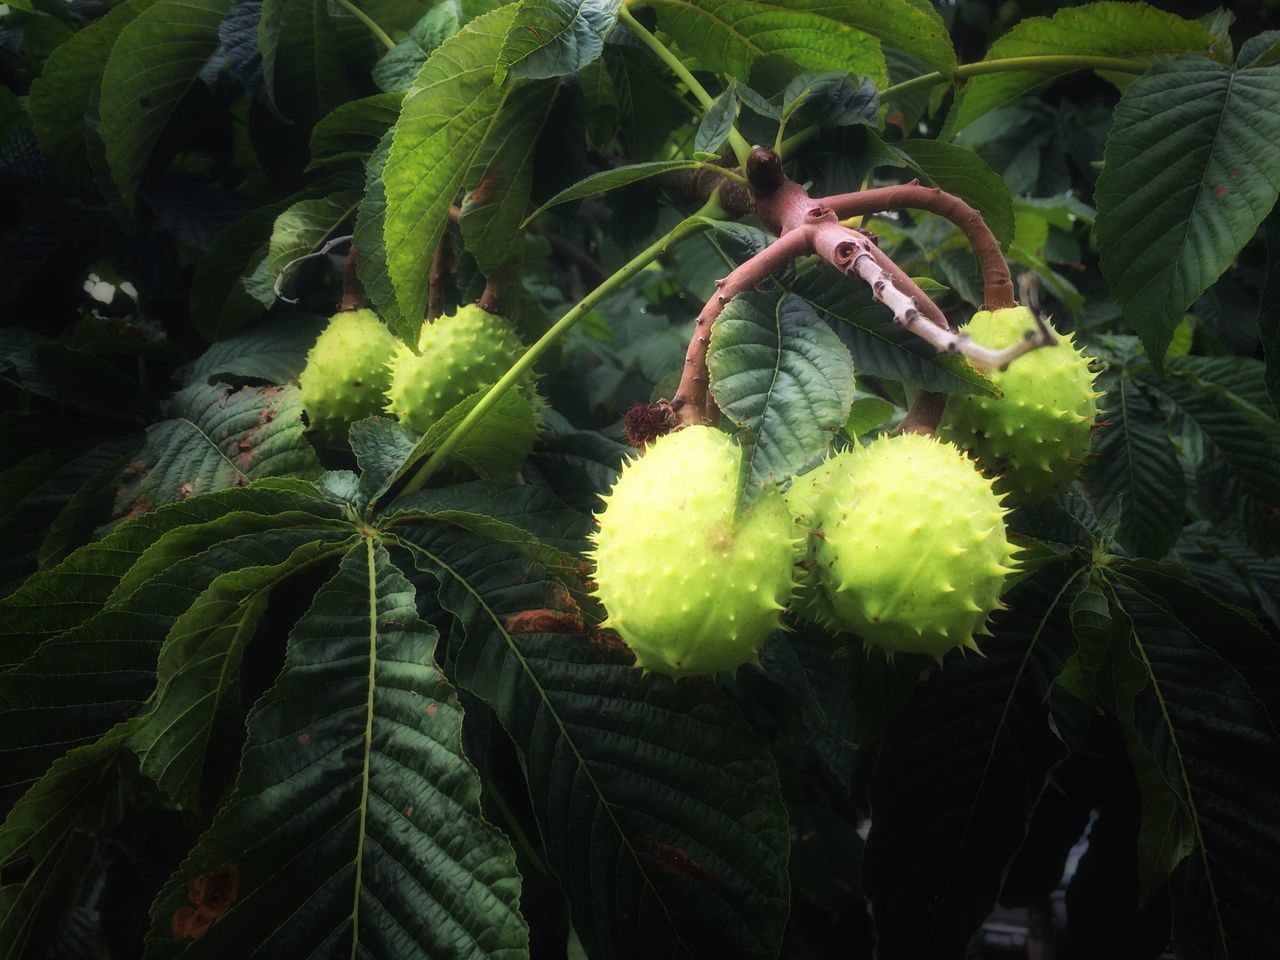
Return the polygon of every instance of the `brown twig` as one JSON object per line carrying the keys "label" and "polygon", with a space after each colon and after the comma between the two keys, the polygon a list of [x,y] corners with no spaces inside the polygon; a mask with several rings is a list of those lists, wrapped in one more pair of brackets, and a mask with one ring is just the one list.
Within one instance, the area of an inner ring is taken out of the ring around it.
{"label": "brown twig", "polygon": [[431,261],[428,278],[427,320],[434,320],[444,314],[444,278],[450,272],[452,259],[452,239],[447,232],[442,234]]}
{"label": "brown twig", "polygon": [[[870,286],[874,297],[891,309],[896,322],[944,353],[962,354],[981,367],[1001,369],[1028,351],[1057,342],[1041,320],[1017,343],[999,351],[973,342],[966,333],[954,331],[941,310],[864,232],[840,225],[839,214],[856,215],[862,194],[848,194],[826,199],[811,199],[803,187],[787,178],[775,152],[757,147],[748,158],[747,175],[756,197],[756,214],[779,239],[717,282],[718,290],[697,317],[680,384],[671,406],[681,425],[712,422],[713,417],[706,362],[712,325],[727,303],[739,293],[752,288],[799,255],[814,253],[847,276],[860,278]],[[863,212],[885,208],[886,202],[925,207],[955,220],[965,231],[982,261],[989,308],[1014,305],[1008,270],[997,243],[978,213],[962,201],[945,193],[916,184],[865,193],[873,195]],[[925,391],[918,396],[901,429],[932,433],[940,417],[945,398]]]}
{"label": "brown twig", "polygon": [[983,275],[985,305],[987,309],[999,309],[1015,306],[1014,289],[1009,269],[996,238],[977,210],[960,198],[936,188],[926,187],[913,180],[909,183],[832,196],[813,201],[831,207],[840,219],[893,210],[918,209],[939,215],[951,221],[964,232],[978,260]]}
{"label": "brown twig", "polygon": [[358,250],[353,242],[349,248],[344,267],[342,282],[342,293],[339,305],[339,311],[348,311],[360,309],[368,305],[364,289],[358,277],[357,266]]}
{"label": "brown twig", "polygon": [[480,296],[476,301],[476,305],[487,312],[495,315],[500,314],[499,292],[497,287],[491,282],[487,282]]}

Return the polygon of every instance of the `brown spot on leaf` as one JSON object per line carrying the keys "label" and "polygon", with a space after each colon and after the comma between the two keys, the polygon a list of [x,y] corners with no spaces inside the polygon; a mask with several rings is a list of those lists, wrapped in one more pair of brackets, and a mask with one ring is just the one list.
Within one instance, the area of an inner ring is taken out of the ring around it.
{"label": "brown spot on leaf", "polygon": [[191,880],[186,895],[193,906],[178,908],[171,917],[171,931],[174,938],[195,940],[202,936],[215,921],[225,914],[238,897],[238,868],[234,865],[229,865]]}
{"label": "brown spot on leaf", "polygon": [[583,634],[587,632],[587,626],[579,613],[542,608],[518,612],[508,617],[505,624],[508,634],[549,633]]}
{"label": "brown spot on leaf", "polygon": [[302,745],[308,745],[311,739],[310,733],[305,731],[297,736],[297,742]]}
{"label": "brown spot on leaf", "polygon": [[194,484],[191,480],[180,485],[176,494],[176,501],[183,501],[189,497],[194,491]]}
{"label": "brown spot on leaf", "polygon": [[429,703],[426,709],[426,713],[429,718],[433,717],[437,714],[438,706],[435,702]]}
{"label": "brown spot on leaf", "polygon": [[684,848],[676,844],[666,842],[649,835],[641,834],[633,838],[635,845],[640,849],[654,858],[662,872],[673,877],[688,876],[707,886],[714,888],[718,887],[715,879],[690,856]]}
{"label": "brown spot on leaf", "polygon": [[1228,192],[1228,187],[1225,185],[1219,185],[1213,188],[1213,192],[1216,197],[1224,197]]}

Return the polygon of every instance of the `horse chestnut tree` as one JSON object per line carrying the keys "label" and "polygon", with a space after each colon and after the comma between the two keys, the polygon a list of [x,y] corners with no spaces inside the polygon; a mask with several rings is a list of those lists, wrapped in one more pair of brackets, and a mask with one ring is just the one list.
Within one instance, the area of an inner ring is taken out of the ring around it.
{"label": "horse chestnut tree", "polygon": [[1280,214],[1280,37],[1255,0],[1193,18],[1137,1],[1058,5],[907,0],[125,0],[103,3],[10,0],[0,8],[0,268],[4,558],[0,558],[0,958],[773,958],[990,956],[991,924],[1025,926],[1029,955],[1218,958],[1280,957]]}

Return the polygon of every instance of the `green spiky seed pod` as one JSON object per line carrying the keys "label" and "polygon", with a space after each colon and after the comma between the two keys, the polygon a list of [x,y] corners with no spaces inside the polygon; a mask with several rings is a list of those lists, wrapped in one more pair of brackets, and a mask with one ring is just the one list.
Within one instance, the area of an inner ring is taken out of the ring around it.
{"label": "green spiky seed pod", "polygon": [[[1038,349],[1015,360],[1006,370],[990,372],[991,379],[1004,392],[1002,397],[959,395],[949,398],[938,435],[975,454],[987,475],[998,478],[996,489],[1025,502],[1038,502],[1072,481],[1081,470],[1090,449],[1093,424],[1097,415],[1097,397],[1089,358],[1074,346],[1070,334],[1060,334],[1058,345]],[[1016,343],[1036,322],[1026,306],[977,313],[965,330],[976,342],[996,349]]]}
{"label": "green spiky seed pod", "polygon": [[636,655],[636,666],[675,677],[707,676],[758,661],[758,650],[778,624],[792,589],[793,557],[798,538],[782,496],[774,489],[761,494],[745,511],[735,516],[742,450],[734,440],[712,427],[692,426],[661,437],[647,446],[643,455],[627,463],[597,517],[599,529],[593,534],[596,590],[609,615],[604,625],[615,629]]}
{"label": "green spiky seed pod", "polygon": [[308,354],[306,365],[299,378],[302,400],[311,429],[329,441],[344,441],[351,423],[382,412],[385,391],[392,380],[387,365],[400,343],[371,309],[358,309],[334,315]]}
{"label": "green spiky seed pod", "polygon": [[984,632],[986,619],[997,608],[1006,577],[1013,571],[1012,548],[1005,534],[1004,511],[992,484],[957,447],[922,435],[906,434],[877,440],[865,448],[833,457],[826,495],[819,507],[820,530],[814,549],[820,585],[839,625],[884,651],[924,653],[939,659],[952,647],[976,648],[974,634]]}
{"label": "green spiky seed pod", "polygon": [[506,320],[475,305],[461,307],[455,314],[424,323],[419,336],[417,353],[402,345],[391,362],[391,380],[387,393],[386,409],[413,430],[424,433],[445,413],[471,395],[495,383],[524,351],[520,340]]}

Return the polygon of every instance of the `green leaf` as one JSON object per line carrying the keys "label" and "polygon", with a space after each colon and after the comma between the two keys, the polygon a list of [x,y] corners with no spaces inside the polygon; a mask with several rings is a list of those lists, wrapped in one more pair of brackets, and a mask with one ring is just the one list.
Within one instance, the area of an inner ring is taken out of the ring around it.
{"label": "green leaf", "polygon": [[1280,806],[1280,788],[1275,771],[1280,768],[1280,744],[1270,718],[1249,692],[1238,673],[1200,644],[1175,618],[1140,595],[1121,587],[1116,592],[1133,624],[1132,649],[1146,676],[1146,685],[1134,701],[1135,726],[1142,743],[1190,814],[1197,849],[1181,863],[1172,881],[1176,935],[1189,955],[1268,956],[1280,951],[1280,916],[1273,908],[1276,889],[1280,889],[1280,836],[1272,812]]}
{"label": "green leaf", "polygon": [[366,502],[380,498],[388,489],[418,445],[419,436],[392,417],[374,416],[353,423],[349,430],[349,442],[360,469],[359,489]]}
{"label": "green leaf", "polygon": [[152,151],[172,113],[218,46],[218,26],[230,7],[230,0],[157,0],[120,31],[102,74],[99,132],[103,140],[112,177],[127,207],[131,207]]}
{"label": "green leaf", "polygon": [[1183,475],[1164,415],[1132,380],[1123,375],[1113,380],[1104,402],[1103,425],[1094,435],[1094,457],[1083,475],[1085,485],[1102,515],[1117,508],[1121,523],[1115,538],[1136,555],[1160,558],[1172,548],[1184,523],[1186,490]]}
{"label": "green leaf", "polygon": [[864,875],[875,912],[880,954],[886,957],[961,956],[970,937],[989,914],[1000,891],[1005,869],[1022,842],[1028,820],[1050,771],[1064,751],[1048,726],[1047,696],[1073,646],[1068,610],[1077,576],[1064,580],[1057,569],[1020,583],[1006,598],[1009,609],[994,615],[991,636],[981,643],[983,657],[950,655],[941,670],[916,687],[902,712],[887,730],[871,787],[872,825],[864,861]]}
{"label": "green leaf", "polygon": [[[1107,56],[1149,62],[1183,53],[1209,53],[1215,38],[1202,24],[1167,13],[1145,3],[1111,0],[1058,10],[1051,18],[1031,17],[1021,21],[991,45],[983,62],[1026,56]],[[1003,71],[971,77],[966,81],[948,115],[942,136],[949,138],[987,112],[1012,103],[1042,84],[1072,71],[1068,68],[1060,70]],[[1131,76],[1104,72],[1105,77],[1121,85],[1133,81]]]}
{"label": "green leaf", "polygon": [[699,124],[695,137],[694,148],[696,152],[712,154],[718,153],[726,141],[735,121],[737,104],[736,84],[731,81],[726,90],[720,94],[708,109]]}
{"label": "green leaf", "polygon": [[210,490],[245,485],[253,480],[271,476],[317,476],[320,468],[315,452],[304,436],[300,390],[293,386],[233,388],[224,384],[194,384],[175,393],[169,401],[169,418],[149,427],[145,447],[127,473],[116,507],[123,512],[139,512]]}
{"label": "green leaf", "polygon": [[851,439],[856,439],[885,424],[892,418],[896,410],[894,404],[878,397],[862,397],[854,400],[850,408],[849,415],[843,427],[844,434]]}
{"label": "green leaf", "polygon": [[1249,68],[1269,66],[1280,62],[1280,30],[1269,30],[1247,40],[1241,47],[1237,61],[1238,66]]}
{"label": "green leaf", "polygon": [[639,676],[630,653],[614,639],[593,632],[535,633],[538,614],[556,613],[561,624],[581,619],[561,584],[511,552],[440,524],[424,524],[401,536],[417,567],[440,580],[440,602],[457,617],[467,636],[456,663],[458,682],[493,706],[519,751],[549,860],[568,897],[574,927],[589,955],[616,958],[729,956],[773,960],[780,949],[786,898],[787,821],[769,749],[753,735],[736,708],[711,684],[675,683],[657,675]]}
{"label": "green leaf", "polygon": [[173,504],[125,522],[102,539],[78,549],[54,567],[31,576],[16,592],[0,600],[0,670],[20,663],[41,641],[83,622],[99,610],[143,553],[170,531],[189,525],[205,524],[234,511],[275,512],[297,503],[311,488],[306,484],[287,481],[274,489],[252,488],[223,491]]}
{"label": "green leaf", "polygon": [[[518,960],[528,956],[528,931],[519,913],[520,879],[509,843],[480,813],[480,781],[461,749],[462,713],[454,693],[434,662],[437,632],[417,615],[413,587],[393,565],[382,547],[367,539],[352,548],[291,633],[284,670],[247,718],[248,741],[231,799],[157,897],[146,957],[348,955],[375,958],[460,955]],[[230,908],[211,920],[197,916],[190,886],[202,877],[232,878]]]}
{"label": "green leaf", "polygon": [[257,44],[262,58],[263,76],[268,99],[278,111],[290,120],[309,127],[350,97],[350,88],[339,45],[337,31],[326,0],[263,0]]}
{"label": "green leaf", "polygon": [[307,169],[313,169],[321,165],[370,155],[388,129],[396,122],[403,98],[402,92],[378,94],[342,104],[319,121],[312,130],[310,138],[311,161]]}
{"label": "green leaf", "polygon": [[596,195],[666,173],[682,170],[706,168],[712,166],[702,161],[692,160],[663,160],[628,165],[593,174],[559,192],[545,202],[524,220],[524,225],[535,219],[544,211],[560,204]]}
{"label": "green leaf", "polygon": [[[531,416],[531,401],[517,388],[505,391],[485,414],[450,452],[448,462],[462,464],[480,477],[508,478],[516,473],[536,438],[537,426],[535,417]],[[463,419],[488,392],[488,388],[482,388],[449,410],[429,428],[411,461],[417,464],[425,454],[440,447]]]}
{"label": "green leaf", "polygon": [[[749,82],[752,63],[769,55],[782,55],[802,68],[840,71],[869,78],[880,88],[888,82],[884,58],[872,31],[862,32],[867,21],[885,27],[890,19],[873,10],[875,3],[838,4],[822,0],[783,2],[779,0],[649,0],[658,13],[658,26],[707,69],[727,74],[744,83]],[[907,0],[881,5],[932,29],[935,21]]]}
{"label": "green leaf", "polygon": [[1237,71],[1203,58],[1181,58],[1159,64],[1128,88],[1117,107],[1105,152],[1106,165],[1097,185],[1097,235],[1103,270],[1131,326],[1140,334],[1149,354],[1158,364],[1189,304],[1221,275],[1276,203],[1280,179],[1280,66]]}
{"label": "green leaf", "polygon": [[421,315],[402,315],[390,276],[384,235],[386,212],[386,191],[383,175],[394,132],[394,127],[385,133],[370,158],[365,175],[365,195],[358,207],[353,243],[359,252],[356,262],[357,273],[367,297],[393,332],[405,343],[416,345],[422,323]]}
{"label": "green leaf", "polygon": [[509,74],[516,79],[542,79],[572,75],[601,56],[606,37],[615,25],[622,0],[524,0],[510,27],[499,54],[494,79],[501,84]]}
{"label": "green leaf", "polygon": [[59,761],[19,803],[0,826],[0,898],[0,959],[13,960],[46,955],[46,950],[64,920],[65,906],[90,863],[94,847],[93,832],[102,816],[100,808],[120,786],[121,743],[131,730],[132,721],[126,721],[96,743],[78,748]]}
{"label": "green leaf", "polygon": [[291,314],[283,317],[271,319],[213,345],[195,360],[178,369],[174,374],[183,386],[221,381],[261,380],[274,385],[281,385],[295,381],[305,365],[306,357],[316,339],[327,323],[327,319],[308,314]]}
{"label": "green leaf", "polygon": [[1259,334],[1266,363],[1265,372],[1265,383],[1274,408],[1280,411],[1280,215],[1273,214],[1268,220],[1265,229],[1267,248],[1267,280],[1260,297],[1258,320]]}
{"label": "green leaf", "polygon": [[502,89],[492,82],[493,64],[517,8],[508,5],[473,21],[432,53],[406,96],[383,173],[386,199],[384,234],[388,271],[401,314],[408,319],[425,315],[430,261],[448,220],[448,212],[475,157],[513,88]]}
{"label": "green leaf", "polygon": [[118,367],[107,359],[88,349],[76,349],[61,341],[46,341],[35,344],[14,361],[19,380],[27,390],[87,415],[143,423],[150,421],[156,414],[154,402],[135,379],[122,373]]}
{"label": "green leaf", "polygon": [[154,0],[131,0],[115,7],[98,20],[88,24],[55,49],[31,84],[28,108],[33,128],[42,149],[59,167],[68,183],[77,183],[87,167],[86,142],[86,117],[112,47],[123,29],[151,4]]}
{"label": "green leaf", "polygon": [[528,205],[533,176],[535,146],[555,99],[559,80],[525,84],[504,101],[489,133],[476,155],[472,169],[464,183],[468,193],[461,207],[460,226],[467,251],[474,256],[481,271],[500,289],[508,287],[518,271],[523,256],[525,240],[521,227]]}
{"label": "green leaf", "polygon": [[[175,529],[146,551],[151,573],[83,622],[47,641],[17,667],[0,676],[0,758],[0,809],[5,808],[68,749],[93,741],[121,719],[137,713],[155,690],[157,657],[168,632],[218,577],[247,565],[279,563],[307,544],[351,536],[351,525],[296,509],[274,514],[235,511],[208,522]],[[309,505],[295,494],[289,498],[295,504]]]}
{"label": "green leaf", "polygon": [[[459,31],[464,24],[478,15],[489,12],[502,4],[503,0],[444,0],[437,3],[410,27],[406,38],[381,57],[372,70],[373,79],[383,91],[403,92],[409,89],[421,66],[436,47]],[[395,13],[407,12],[409,8],[395,0],[391,0]],[[375,15],[375,19],[386,27],[388,24]]]}
{"label": "green leaf", "polygon": [[[352,531],[338,528],[295,547],[285,556],[280,544],[298,540],[297,531],[269,532],[243,544],[237,567],[217,577],[173,623],[158,654],[154,705],[128,743],[138,755],[142,772],[156,782],[163,792],[181,807],[198,806],[197,794],[206,747],[222,702],[237,679],[241,658],[257,627],[273,588],[308,568],[343,554],[353,541]],[[287,519],[301,523],[305,516]]]}
{"label": "green leaf", "polygon": [[267,255],[245,282],[245,289],[265,307],[270,308],[276,302],[275,285],[280,272],[286,265],[298,258],[316,251],[354,212],[361,198],[361,192],[351,189],[321,198],[301,200],[292,204],[276,217],[268,244]]}
{"label": "green leaf", "polygon": [[826,323],[799,297],[747,293],[734,298],[714,325],[707,359],[713,396],[721,409],[743,432],[743,500],[744,506],[769,485],[779,484],[822,457],[829,449],[835,434],[846,421],[854,396],[854,366],[848,351]]}
{"label": "green leaf", "polygon": [[995,173],[977,153],[939,140],[908,139],[891,144],[893,149],[903,155],[907,163],[938,188],[961,197],[978,210],[1002,247],[1008,247],[1014,236],[1014,215],[1012,198],[1003,178]]}

